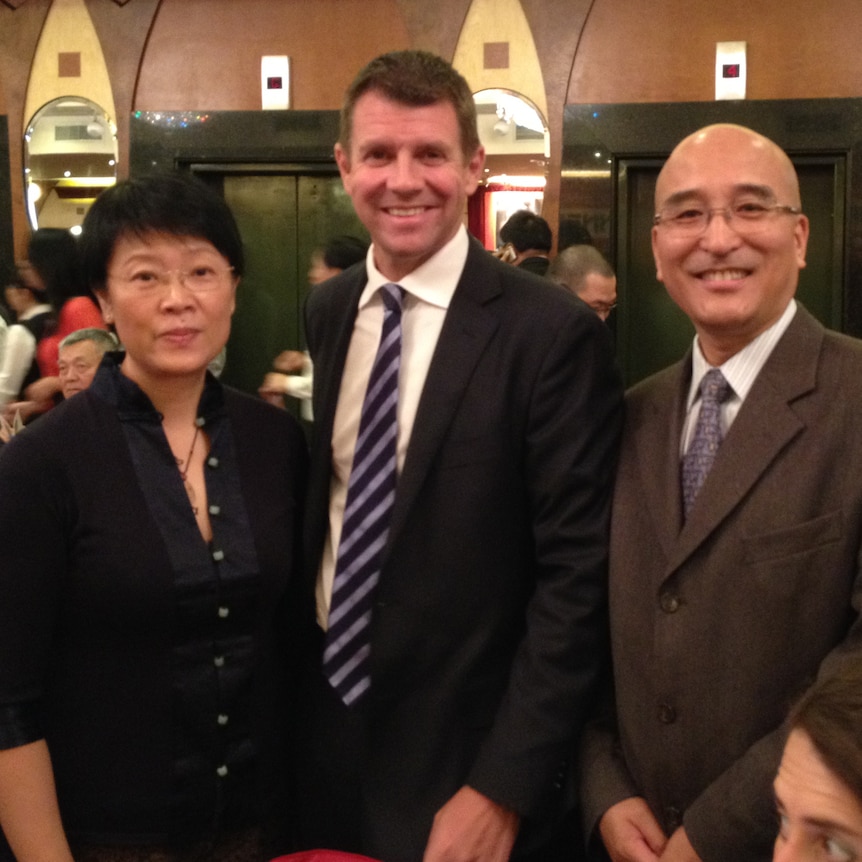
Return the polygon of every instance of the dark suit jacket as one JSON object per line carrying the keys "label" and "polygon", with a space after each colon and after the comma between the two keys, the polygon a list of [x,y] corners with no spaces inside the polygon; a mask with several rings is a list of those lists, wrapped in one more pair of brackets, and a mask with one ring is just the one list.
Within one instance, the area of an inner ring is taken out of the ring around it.
{"label": "dark suit jacket", "polygon": [[[607,516],[621,415],[621,390],[605,326],[560,288],[498,261],[472,241],[466,266],[451,302],[423,391],[402,472],[372,622],[372,686],[362,716],[362,733],[345,739],[354,717],[324,690],[306,691],[306,770],[301,772],[302,799],[310,819],[318,802],[333,830],[352,804],[362,836],[347,848],[394,862],[420,860],[435,812],[465,783],[530,819],[542,820],[560,794],[559,774],[583,719],[605,649]],[[314,289],[307,307],[307,336],[315,370],[314,408],[316,425],[309,510],[309,602],[327,526],[333,418],[347,349],[366,273],[361,265]],[[335,749],[354,763],[336,762]],[[329,840],[324,830],[314,840]]]}
{"label": "dark suit jacket", "polygon": [[771,788],[784,740],[781,725],[791,703],[819,672],[845,653],[860,661],[862,590],[859,561],[862,526],[862,342],[825,330],[801,307],[758,376],[727,435],[686,523],[682,527],[679,447],[691,366],[690,356],[631,390],[626,399],[626,424],[612,518],[610,602],[618,729],[598,728],[588,734],[583,796],[590,825],[612,804],[632,795],[643,795],[668,833],[682,821],[695,848],[706,862],[770,860],[776,828]]}

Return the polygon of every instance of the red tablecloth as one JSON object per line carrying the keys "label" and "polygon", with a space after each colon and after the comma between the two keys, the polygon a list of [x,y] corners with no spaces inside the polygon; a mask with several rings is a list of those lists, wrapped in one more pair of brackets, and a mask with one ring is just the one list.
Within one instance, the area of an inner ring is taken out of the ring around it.
{"label": "red tablecloth", "polygon": [[278,857],[270,862],[378,862],[378,861],[365,856],[355,854],[341,851],[329,850],[310,850]]}

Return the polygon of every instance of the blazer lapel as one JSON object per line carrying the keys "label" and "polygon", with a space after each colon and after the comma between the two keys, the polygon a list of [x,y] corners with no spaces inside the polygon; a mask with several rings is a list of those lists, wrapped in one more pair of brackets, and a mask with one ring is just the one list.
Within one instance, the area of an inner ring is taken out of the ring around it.
{"label": "blazer lapel", "polygon": [[317,309],[318,315],[309,314],[305,325],[314,364],[313,404],[315,421],[313,426],[306,525],[307,556],[309,564],[315,566],[311,577],[316,578],[321,552],[328,527],[328,512],[332,465],[332,434],[342,376],[356,316],[359,298],[367,281],[364,265],[344,283],[316,288],[327,293],[321,299],[323,306]]}
{"label": "blazer lapel", "polygon": [[720,448],[716,461],[682,530],[674,553],[669,560],[668,574],[682,564],[729,515],[781,452],[805,428],[791,402],[815,389],[818,359],[823,337],[823,328],[800,305],[792,322],[763,367]]}
{"label": "blazer lapel", "polygon": [[[315,332],[313,356],[314,370],[314,408],[316,440],[328,450],[331,444],[332,431],[342,376],[356,317],[359,298],[368,280],[363,267],[347,284],[340,285],[340,289],[333,289],[327,297],[327,306],[323,314],[320,332]],[[313,323],[310,318],[307,325],[310,336]]]}
{"label": "blazer lapel", "polygon": [[682,508],[680,486],[680,461],[679,452],[683,418],[691,371],[691,356],[690,351],[681,362],[664,372],[664,378],[644,407],[644,415],[639,417],[637,426],[630,429],[638,454],[637,461],[641,474],[641,485],[645,493],[644,506],[651,515],[655,532],[666,558],[671,558],[675,552],[682,520]]}
{"label": "blazer lapel", "polygon": [[500,321],[492,309],[493,301],[502,292],[498,277],[486,259],[488,252],[472,240],[466,263],[445,319],[421,395],[403,468],[399,478],[389,537],[389,547],[397,536],[451,424],[475,367]]}

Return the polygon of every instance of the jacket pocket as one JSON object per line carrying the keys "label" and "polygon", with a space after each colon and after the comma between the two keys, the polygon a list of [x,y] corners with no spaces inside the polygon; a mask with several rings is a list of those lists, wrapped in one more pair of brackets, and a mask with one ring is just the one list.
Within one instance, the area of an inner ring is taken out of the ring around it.
{"label": "jacket pocket", "polygon": [[820,547],[839,541],[843,533],[844,521],[842,510],[838,510],[818,517],[812,520],[786,528],[745,538],[743,542],[745,563],[752,564],[808,552]]}

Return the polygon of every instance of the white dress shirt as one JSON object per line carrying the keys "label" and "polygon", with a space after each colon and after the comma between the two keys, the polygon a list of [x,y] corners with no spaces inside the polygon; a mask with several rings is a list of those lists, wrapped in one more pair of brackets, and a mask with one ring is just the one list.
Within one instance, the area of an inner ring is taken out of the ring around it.
{"label": "white dress shirt", "polygon": [[[384,306],[378,289],[390,281],[374,266],[374,247],[372,243],[367,256],[368,282],[359,299],[358,310],[342,377],[332,435],[333,474],[330,492],[329,529],[319,573],[316,592],[318,621],[322,628],[326,628],[348,484],[365,393],[382,332]],[[403,466],[420,398],[445,317],[465,264],[469,247],[467,231],[461,227],[453,238],[426,262],[398,282],[405,292],[402,314],[402,344],[397,415],[397,462],[399,474]]]}
{"label": "white dress shirt", "polygon": [[[786,309],[776,322],[718,368],[732,388],[732,394],[721,405],[720,416],[723,434],[727,433],[754,382],[773,350],[795,315],[797,306],[792,298]],[[692,376],[687,402],[687,412],[683,427],[680,451],[681,459],[691,443],[700,409],[700,384],[703,377],[712,368],[702,354],[697,337],[695,337],[692,353]]]}
{"label": "white dress shirt", "polygon": [[22,384],[31,366],[36,350],[36,340],[31,331],[20,323],[39,314],[51,311],[51,306],[47,304],[38,304],[19,315],[19,322],[10,326],[7,333],[5,349],[0,357],[0,407],[18,399]]}

